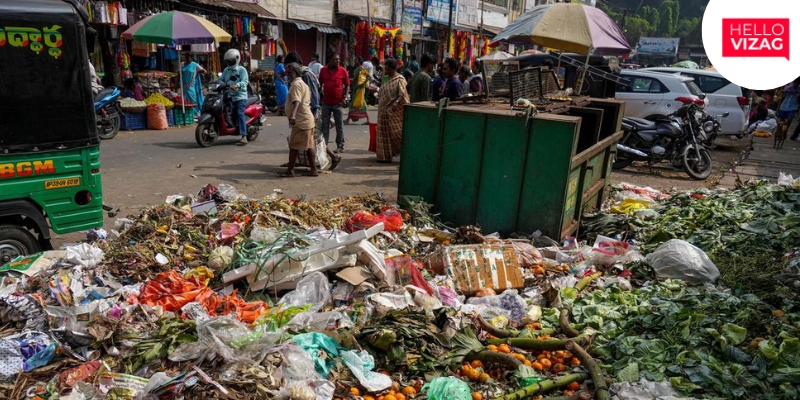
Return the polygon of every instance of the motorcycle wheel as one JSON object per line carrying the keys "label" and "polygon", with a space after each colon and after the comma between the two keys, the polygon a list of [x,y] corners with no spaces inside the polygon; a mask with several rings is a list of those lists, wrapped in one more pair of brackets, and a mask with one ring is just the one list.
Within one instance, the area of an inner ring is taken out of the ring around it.
{"label": "motorcycle wheel", "polygon": [[247,140],[250,141],[254,141],[258,138],[260,131],[260,127],[258,126],[249,126],[248,129]]}
{"label": "motorcycle wheel", "polygon": [[694,147],[689,147],[682,157],[684,170],[692,179],[699,180],[704,180],[709,177],[713,169],[712,160],[710,154],[706,148],[700,148],[699,151],[700,158],[699,160]]}
{"label": "motorcycle wheel", "polygon": [[620,151],[617,151],[614,161],[612,164],[612,169],[617,170],[623,169],[631,165],[633,161],[629,156]]}
{"label": "motorcycle wheel", "polygon": [[102,118],[98,123],[98,135],[100,139],[107,140],[114,138],[117,134],[121,126],[121,117],[119,113],[116,113],[113,117],[109,118]]}
{"label": "motorcycle wheel", "polygon": [[210,134],[214,129],[212,124],[206,123],[208,124],[202,124],[197,126],[195,133],[196,142],[202,147],[208,147],[212,145],[216,138]]}

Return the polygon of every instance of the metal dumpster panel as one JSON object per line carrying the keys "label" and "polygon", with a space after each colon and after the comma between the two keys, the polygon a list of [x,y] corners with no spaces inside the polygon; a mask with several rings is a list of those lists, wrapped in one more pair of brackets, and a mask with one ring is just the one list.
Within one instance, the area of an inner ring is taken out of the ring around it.
{"label": "metal dumpster panel", "polygon": [[529,126],[530,139],[527,148],[527,160],[522,188],[522,198],[519,209],[516,231],[529,232],[540,230],[554,236],[560,231],[562,215],[568,180],[564,173],[570,169],[569,165],[577,144],[580,119],[573,117],[562,117],[555,119],[550,116],[536,117]]}
{"label": "metal dumpster panel", "polygon": [[522,193],[522,188],[520,184],[524,179],[524,167],[526,163],[529,133],[526,127],[526,120],[516,117],[503,116],[486,114],[486,132],[482,159],[480,189],[478,196],[478,207],[475,221],[481,221],[481,228],[486,232],[504,231],[511,227],[516,227],[517,221],[517,215]]}
{"label": "metal dumpster panel", "polygon": [[412,193],[425,199],[430,202],[435,198],[437,174],[439,170],[439,152],[441,136],[437,109],[429,107],[407,106],[404,112],[404,129],[402,141],[402,156],[400,162],[399,187],[403,193]]}
{"label": "metal dumpster panel", "polygon": [[442,133],[439,176],[435,199],[435,204],[441,213],[442,219],[457,225],[465,225],[474,224],[480,190],[481,161],[485,134],[485,114],[456,110],[451,110],[444,114]]}

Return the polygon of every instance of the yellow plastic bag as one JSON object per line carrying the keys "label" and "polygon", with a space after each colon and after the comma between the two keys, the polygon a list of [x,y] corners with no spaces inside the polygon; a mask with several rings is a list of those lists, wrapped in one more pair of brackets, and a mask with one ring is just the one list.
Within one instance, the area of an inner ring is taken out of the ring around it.
{"label": "yellow plastic bag", "polygon": [[625,198],[620,204],[615,206],[611,207],[611,213],[626,214],[633,215],[637,211],[643,209],[650,209],[650,202],[642,199]]}
{"label": "yellow plastic bag", "polygon": [[755,137],[768,138],[772,136],[772,133],[768,131],[756,131],[754,134]]}

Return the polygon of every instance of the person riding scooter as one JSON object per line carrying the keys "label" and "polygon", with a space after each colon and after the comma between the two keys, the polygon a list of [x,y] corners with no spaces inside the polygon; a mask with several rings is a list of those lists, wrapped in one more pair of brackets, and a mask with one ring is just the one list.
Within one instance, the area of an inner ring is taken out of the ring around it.
{"label": "person riding scooter", "polygon": [[247,89],[249,80],[247,70],[243,67],[239,65],[241,58],[239,51],[235,49],[230,49],[225,53],[224,58],[227,68],[222,72],[221,81],[228,85],[228,91],[232,104],[232,110],[236,117],[239,131],[241,138],[238,145],[245,145],[248,143],[245,113],[245,108],[248,97]]}

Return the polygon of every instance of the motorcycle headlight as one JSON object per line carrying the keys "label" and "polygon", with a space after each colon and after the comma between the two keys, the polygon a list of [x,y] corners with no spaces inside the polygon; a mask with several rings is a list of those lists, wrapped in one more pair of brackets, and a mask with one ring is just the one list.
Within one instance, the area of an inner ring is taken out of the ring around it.
{"label": "motorcycle headlight", "polygon": [[214,102],[213,107],[218,107],[221,103],[221,99],[218,99]]}
{"label": "motorcycle headlight", "polygon": [[714,121],[705,121],[702,125],[702,129],[707,133],[712,133],[715,129],[715,125]]}

